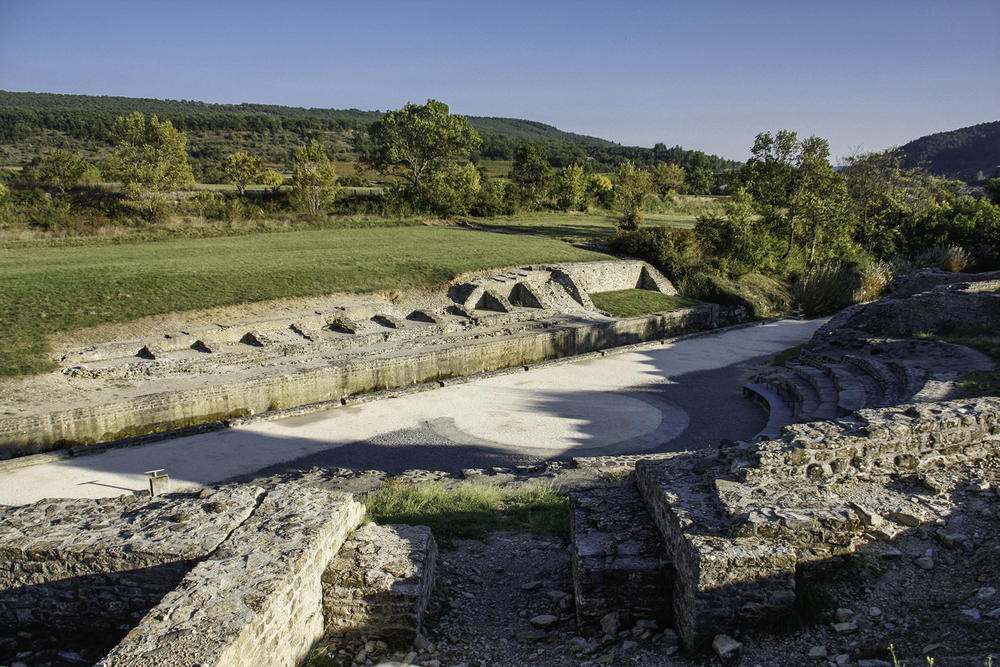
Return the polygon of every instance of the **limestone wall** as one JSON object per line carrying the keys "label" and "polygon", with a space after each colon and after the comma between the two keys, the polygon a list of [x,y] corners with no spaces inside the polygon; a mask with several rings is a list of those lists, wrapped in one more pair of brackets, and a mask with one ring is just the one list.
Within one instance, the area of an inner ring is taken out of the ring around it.
{"label": "limestone wall", "polygon": [[437,547],[429,528],[422,526],[391,525],[383,526],[368,524],[357,531],[345,543],[339,554],[330,562],[322,576],[325,635],[328,639],[359,640],[375,637],[388,642],[409,645],[419,632],[433,586],[436,563]]}
{"label": "limestone wall", "polygon": [[32,505],[4,509],[0,514],[0,624],[16,627],[37,626],[57,627],[65,631],[114,630],[123,625],[132,625],[182,579],[195,563],[218,547],[234,527],[246,519],[255,508],[262,491],[251,486],[226,492],[206,492],[203,497],[153,501],[133,496],[95,500],[48,499]]}
{"label": "limestone wall", "polygon": [[854,552],[874,540],[889,541],[904,528],[918,526],[928,514],[922,503],[904,490],[895,489],[903,479],[919,479],[930,488],[943,488],[954,472],[979,466],[991,467],[1000,455],[1000,397],[979,398],[858,411],[846,419],[788,426],[778,441],[724,443],[717,447],[636,463],[637,483],[672,556],[676,575],[673,597],[678,632],[690,648],[703,646],[716,634],[792,612],[795,596],[794,574],[804,565]]}
{"label": "limestone wall", "polygon": [[652,316],[556,326],[548,330],[485,340],[473,340],[458,346],[431,348],[413,354],[347,362],[341,365],[278,376],[263,377],[191,391],[153,394],[122,402],[75,409],[33,417],[0,419],[0,458],[9,458],[66,447],[108,441],[284,408],[342,399],[353,395],[533,363],[646,341],[713,327],[718,306],[704,305]]}
{"label": "limestone wall", "polygon": [[761,443],[756,450],[757,464],[742,471],[746,481],[751,483],[765,479],[807,479],[829,483],[844,481],[849,478],[880,476],[947,467],[956,463],[1000,455],[1000,398],[982,398],[977,400],[918,404],[871,410],[862,410],[839,420],[792,425],[785,428],[780,439]]}
{"label": "limestone wall", "polygon": [[240,525],[217,551],[194,567],[177,588],[168,593],[101,662],[102,667],[154,665],[168,667],[198,664],[225,666],[298,664],[323,633],[321,574],[350,531],[357,526],[364,514],[363,506],[342,494],[330,494],[286,484],[268,492],[252,518]]}
{"label": "limestone wall", "polygon": [[642,261],[624,261],[613,260],[607,261],[566,264],[548,268],[564,272],[581,292],[588,293],[614,291],[635,288],[657,290],[669,295],[677,294],[676,289],[659,271]]}

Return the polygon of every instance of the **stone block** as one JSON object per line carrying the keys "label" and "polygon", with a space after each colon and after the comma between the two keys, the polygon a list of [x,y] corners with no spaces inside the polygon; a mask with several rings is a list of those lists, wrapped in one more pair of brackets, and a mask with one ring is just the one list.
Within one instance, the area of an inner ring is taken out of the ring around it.
{"label": "stone block", "polygon": [[598,634],[601,630],[601,619],[612,612],[627,626],[637,619],[655,619],[661,628],[672,625],[671,589],[673,582],[673,568],[661,537],[647,512],[633,483],[627,482],[619,485],[571,493],[571,549],[577,624],[581,634]]}
{"label": "stone block", "polygon": [[357,640],[380,640],[395,644],[410,644],[418,634],[433,586],[436,564],[437,546],[429,528],[421,526],[367,524],[353,533],[335,558],[330,561],[322,574],[322,603],[324,618],[324,633],[328,639]]}

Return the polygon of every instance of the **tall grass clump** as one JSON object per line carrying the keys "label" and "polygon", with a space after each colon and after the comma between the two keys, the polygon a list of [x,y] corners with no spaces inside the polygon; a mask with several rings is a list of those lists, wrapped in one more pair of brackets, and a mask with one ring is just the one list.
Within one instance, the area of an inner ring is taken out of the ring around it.
{"label": "tall grass clump", "polygon": [[966,269],[972,262],[972,258],[966,250],[959,246],[952,246],[944,247],[941,246],[927,249],[912,260],[915,268],[933,267],[950,272],[960,272]]}
{"label": "tall grass clump", "polygon": [[527,530],[539,534],[566,534],[569,530],[569,505],[567,496],[544,484],[514,487],[495,484],[466,482],[455,484],[437,481],[416,483],[392,477],[379,488],[363,496],[361,500],[366,506],[369,518],[378,523],[398,523],[429,526],[438,541],[446,545],[456,539],[480,539],[490,532],[498,530]]}
{"label": "tall grass clump", "polygon": [[861,269],[859,278],[860,284],[854,296],[854,300],[858,302],[866,302],[874,300],[880,297],[899,274],[896,264],[881,260],[877,260],[868,264]]}
{"label": "tall grass clump", "polygon": [[803,314],[810,317],[830,314],[850,305],[854,302],[854,296],[859,287],[859,276],[854,267],[838,260],[833,260],[816,265],[808,270],[792,287],[793,302]]}

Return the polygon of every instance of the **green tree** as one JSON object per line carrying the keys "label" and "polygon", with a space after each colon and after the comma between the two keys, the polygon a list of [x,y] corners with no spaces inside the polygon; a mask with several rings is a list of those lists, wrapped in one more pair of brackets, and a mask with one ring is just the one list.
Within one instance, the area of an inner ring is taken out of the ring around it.
{"label": "green tree", "polygon": [[6,185],[0,180],[0,222],[4,222],[6,206],[6,201],[8,194],[8,190]]}
{"label": "green tree", "polygon": [[510,174],[511,181],[517,186],[520,193],[522,202],[530,202],[533,207],[538,207],[544,194],[548,189],[548,185],[552,175],[552,168],[541,146],[531,143],[524,143],[517,147]]}
{"label": "green tree", "polygon": [[315,139],[308,144],[300,147],[296,152],[293,163],[292,190],[292,198],[300,207],[312,215],[318,215],[325,205],[331,204],[343,190],[338,184],[335,169],[322,145]]}
{"label": "green tree", "polygon": [[440,172],[450,165],[468,160],[470,155],[481,143],[481,138],[464,116],[450,114],[448,105],[430,98],[425,105],[408,104],[402,109],[387,112],[382,119],[371,125],[368,132],[370,141],[360,162],[382,174],[401,177],[413,190],[418,190],[423,179],[436,172]]}
{"label": "green tree", "polygon": [[599,206],[603,208],[610,208],[613,202],[614,192],[614,186],[609,178],[601,174],[591,174],[588,180],[587,187],[587,195]]}
{"label": "green tree", "polygon": [[228,155],[222,162],[221,167],[224,182],[235,185],[240,196],[244,196],[247,185],[260,180],[262,165],[262,158],[256,155],[252,155],[246,152],[241,151]]}
{"label": "green tree", "polygon": [[795,188],[791,198],[790,237],[796,226],[801,226],[809,247],[807,260],[810,265],[816,260],[817,249],[821,239],[828,248],[847,241],[847,189],[843,177],[834,172],[829,162],[829,145],[826,140],[814,135],[801,142],[797,162],[797,175]]}
{"label": "green tree", "polygon": [[61,194],[65,194],[67,189],[79,183],[88,169],[87,163],[76,154],[65,150],[57,149],[48,154],[41,156],[32,170],[33,176],[37,181],[47,187],[56,189]]}
{"label": "green tree", "polygon": [[685,180],[688,191],[692,194],[710,194],[715,183],[711,160],[703,153],[699,151],[694,151],[691,155],[690,161],[685,168]]}
{"label": "green tree", "polygon": [[269,188],[272,194],[276,194],[284,183],[284,175],[273,169],[267,169],[261,174],[260,179],[261,184]]}
{"label": "green tree", "polygon": [[616,175],[616,182],[614,187],[615,199],[623,213],[623,217],[618,226],[620,230],[636,230],[643,219],[642,206],[644,198],[653,192],[653,180],[650,173],[637,167],[631,161],[627,160],[619,166]]}
{"label": "green tree", "polygon": [[419,208],[445,217],[466,214],[478,199],[481,188],[481,174],[470,162],[463,164],[451,164],[427,173],[416,191],[416,203]]}
{"label": "green tree", "polygon": [[679,165],[663,162],[659,162],[652,168],[652,174],[655,190],[662,196],[668,196],[672,194],[680,193],[684,190],[686,182],[686,173],[683,167]]}
{"label": "green tree", "polygon": [[170,121],[160,121],[154,114],[148,121],[140,111],[116,119],[112,134],[116,143],[116,148],[108,163],[107,174],[110,178],[121,181],[124,194],[132,205],[153,216],[164,201],[164,193],[184,188],[195,183],[187,156],[185,135],[174,128]]}
{"label": "green tree", "polygon": [[575,163],[558,170],[552,179],[551,193],[557,207],[563,210],[585,210],[587,206],[586,192],[589,179],[585,170],[581,165]]}

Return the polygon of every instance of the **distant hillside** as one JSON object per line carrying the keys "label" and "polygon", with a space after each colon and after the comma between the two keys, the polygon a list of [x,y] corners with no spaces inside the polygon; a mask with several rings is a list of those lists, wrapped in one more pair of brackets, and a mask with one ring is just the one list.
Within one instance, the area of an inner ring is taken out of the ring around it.
{"label": "distant hillside", "polygon": [[904,158],[904,165],[908,167],[922,165],[931,173],[965,181],[975,181],[980,171],[986,179],[999,175],[996,171],[1000,165],[1000,121],[994,121],[945,132],[928,135],[907,143],[899,149]]}
{"label": "distant hillside", "polygon": [[[354,160],[353,137],[384,114],[378,111],[306,108],[259,104],[212,104],[198,101],[0,91],[0,164],[23,164],[39,154],[57,148],[77,151],[89,160],[103,160],[110,152],[109,134],[117,116],[137,110],[169,120],[188,135],[188,150],[198,179],[214,179],[213,168],[227,153],[243,149],[263,156],[266,163],[281,164],[302,142],[315,137],[326,144],[337,160]],[[479,157],[501,160],[512,158],[518,144],[526,140],[543,144],[550,160],[557,167],[581,160],[591,160],[596,168],[610,169],[624,158],[650,165],[655,159],[651,148],[622,146],[603,139],[567,132],[540,122],[512,118],[470,117],[470,122],[484,138]],[[697,152],[676,146],[660,157],[685,165]],[[737,163],[709,154],[709,163],[717,170],[732,168]]]}

